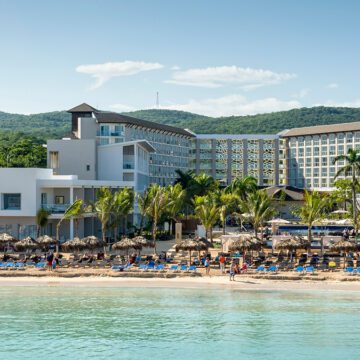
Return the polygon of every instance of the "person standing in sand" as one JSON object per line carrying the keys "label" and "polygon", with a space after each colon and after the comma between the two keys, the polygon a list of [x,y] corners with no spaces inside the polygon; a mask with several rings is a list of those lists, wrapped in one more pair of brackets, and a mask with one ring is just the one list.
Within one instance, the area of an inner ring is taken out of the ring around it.
{"label": "person standing in sand", "polygon": [[223,275],[225,272],[225,262],[226,260],[223,254],[222,253],[219,259],[220,269],[220,270]]}
{"label": "person standing in sand", "polygon": [[235,277],[237,265],[235,261],[233,260],[230,266],[230,273],[229,271],[230,277],[230,281],[235,281]]}
{"label": "person standing in sand", "polygon": [[209,275],[210,271],[210,264],[209,259],[210,258],[206,257],[204,263],[205,268],[206,272],[206,275]]}

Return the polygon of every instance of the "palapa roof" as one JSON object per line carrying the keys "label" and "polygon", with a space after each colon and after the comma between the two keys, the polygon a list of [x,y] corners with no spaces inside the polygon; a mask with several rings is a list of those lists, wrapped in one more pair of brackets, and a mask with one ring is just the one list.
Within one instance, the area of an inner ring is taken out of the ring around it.
{"label": "palapa roof", "polygon": [[49,245],[57,243],[55,242],[57,241],[53,238],[47,235],[44,235],[39,237],[35,240],[41,245]]}
{"label": "palapa roof", "polygon": [[197,238],[193,239],[186,239],[175,245],[175,249],[177,252],[181,250],[190,251],[196,251],[207,250],[210,246],[211,248],[211,243],[207,240],[204,238]]}
{"label": "palapa roof", "polygon": [[113,244],[112,249],[115,250],[121,250],[136,249],[140,250],[142,249],[142,245],[134,240],[135,239],[125,238]]}
{"label": "palapa roof", "polygon": [[34,239],[29,236],[22,240],[17,242],[14,244],[16,249],[19,250],[28,249],[32,249],[39,248],[40,246]]}
{"label": "palapa roof", "polygon": [[87,247],[92,248],[96,248],[104,246],[105,244],[102,239],[97,238],[99,237],[93,236],[88,236],[81,239],[81,240],[86,246]]}
{"label": "palapa roof", "polygon": [[15,242],[19,240],[17,239],[11,235],[7,233],[1,233],[0,236],[0,243],[4,243]]}
{"label": "palapa roof", "polygon": [[332,244],[328,247],[332,250],[339,251],[354,250],[357,248],[357,244],[353,242],[346,240],[344,240],[342,239],[333,244]]}
{"label": "palapa roof", "polygon": [[355,122],[337,124],[323,125],[295,128],[281,132],[281,137],[291,137],[300,136],[313,135],[330,133],[334,133],[354,131],[360,131],[360,121]]}
{"label": "palapa roof", "polygon": [[87,248],[87,246],[84,241],[77,237],[76,236],[73,240],[69,240],[62,244],[62,248],[63,248],[67,250],[81,250]]}
{"label": "palapa roof", "polygon": [[303,249],[305,249],[309,247],[310,243],[303,238],[295,235],[291,237],[283,240],[282,240],[277,243],[276,242],[275,248],[281,250]]}

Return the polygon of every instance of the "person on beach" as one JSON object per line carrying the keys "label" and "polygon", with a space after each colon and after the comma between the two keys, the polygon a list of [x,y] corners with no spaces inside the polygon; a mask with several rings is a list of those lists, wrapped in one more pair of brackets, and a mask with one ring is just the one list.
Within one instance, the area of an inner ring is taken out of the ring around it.
{"label": "person on beach", "polygon": [[47,261],[47,267],[49,271],[52,271],[53,262],[54,258],[54,254],[53,253],[49,253],[49,254],[46,259]]}
{"label": "person on beach", "polygon": [[204,262],[204,266],[206,271],[206,275],[209,275],[210,271],[210,264],[209,259],[210,258],[206,257]]}
{"label": "person on beach", "polygon": [[52,263],[52,271],[56,270],[57,263],[57,259],[58,258],[54,257]]}
{"label": "person on beach", "polygon": [[230,273],[229,271],[230,277],[230,281],[235,281],[236,268],[237,266],[236,262],[233,260],[230,266]]}
{"label": "person on beach", "polygon": [[225,272],[225,262],[226,260],[223,254],[222,253],[219,259],[220,269],[220,270],[223,275]]}

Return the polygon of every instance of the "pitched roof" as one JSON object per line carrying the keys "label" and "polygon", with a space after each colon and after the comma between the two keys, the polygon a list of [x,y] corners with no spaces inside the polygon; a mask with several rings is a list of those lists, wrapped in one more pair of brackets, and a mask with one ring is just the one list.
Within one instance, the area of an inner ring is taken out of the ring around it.
{"label": "pitched roof", "polygon": [[195,137],[195,135],[187,130],[167,125],[155,123],[156,122],[149,121],[127,116],[120,114],[112,112],[108,112],[96,111],[95,116],[99,123],[119,123],[131,125],[135,126],[151,128],[152,129],[174,133],[188,137]]}
{"label": "pitched roof", "polygon": [[79,113],[94,112],[98,110],[89,105],[85,103],[83,103],[79,105],[67,111],[67,112],[72,113]]}
{"label": "pitched roof", "polygon": [[281,132],[280,135],[283,137],[290,137],[297,136],[312,135],[330,133],[335,133],[351,131],[360,131],[360,121],[354,122],[337,124],[323,125],[307,127],[295,128]]}
{"label": "pitched roof", "polygon": [[[267,188],[266,189],[266,190],[269,196],[273,197],[275,199],[280,199],[289,201],[293,200],[294,201],[302,201],[304,198],[304,190],[302,189],[291,186],[272,186]],[[282,197],[284,196],[285,198]]]}

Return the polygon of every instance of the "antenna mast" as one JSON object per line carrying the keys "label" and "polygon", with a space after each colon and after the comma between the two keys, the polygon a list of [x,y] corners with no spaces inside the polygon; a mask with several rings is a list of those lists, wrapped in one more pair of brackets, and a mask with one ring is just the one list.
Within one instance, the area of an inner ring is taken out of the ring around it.
{"label": "antenna mast", "polygon": [[160,106],[159,103],[159,93],[157,90],[156,95],[156,107],[158,110]]}

